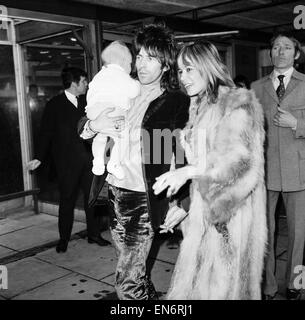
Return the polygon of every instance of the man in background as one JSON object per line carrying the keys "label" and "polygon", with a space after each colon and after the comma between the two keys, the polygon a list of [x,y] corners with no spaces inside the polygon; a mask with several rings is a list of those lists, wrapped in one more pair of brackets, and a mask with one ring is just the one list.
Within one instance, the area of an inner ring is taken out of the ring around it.
{"label": "man in background", "polygon": [[276,264],[274,243],[275,223],[275,211],[279,195],[282,194],[287,216],[288,236],[288,248],[286,276],[287,299],[300,299],[301,295],[300,288],[295,286],[294,281],[298,273],[295,273],[295,267],[302,265],[305,236],[305,118],[305,75],[298,72],[294,69],[294,63],[300,56],[302,50],[299,42],[294,38],[285,34],[280,34],[272,38],[270,56],[274,68],[271,74],[253,83],[252,87],[264,109],[267,129],[266,154],[266,185],[267,189],[269,244],[266,261],[266,268],[264,292],[266,299],[274,299],[279,288],[275,276],[275,268]]}
{"label": "man in background", "polygon": [[84,208],[86,215],[88,238],[88,243],[96,243],[101,246],[105,246],[110,244],[110,242],[102,238],[99,231],[99,222],[97,218],[94,214],[93,208],[88,208],[88,201],[90,188],[92,180],[92,157],[89,145],[80,138],[77,133],[77,124],[80,118],[85,115],[84,109],[85,105],[84,97],[79,97],[86,93],[88,85],[87,79],[87,75],[83,70],[72,67],[63,69],[61,76],[63,83],[64,89],[63,93],[52,98],[46,105],[42,118],[41,124],[39,146],[36,155],[36,159],[29,162],[28,166],[29,170],[35,170],[46,158],[48,149],[51,148],[52,155],[54,160],[58,178],[60,198],[59,205],[59,218],[58,223],[60,239],[55,250],[59,253],[66,251],[73,227],[74,211],[79,189],[82,190],[84,197]]}

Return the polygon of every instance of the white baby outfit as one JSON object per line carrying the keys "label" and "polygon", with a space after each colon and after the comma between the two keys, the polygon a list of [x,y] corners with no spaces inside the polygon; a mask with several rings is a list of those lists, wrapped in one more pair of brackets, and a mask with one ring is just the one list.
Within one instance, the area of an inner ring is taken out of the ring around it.
{"label": "white baby outfit", "polygon": [[[124,69],[117,64],[107,64],[97,73],[89,84],[89,89],[87,93],[87,103],[86,112],[87,116],[90,120],[94,120],[102,111],[108,108],[115,108],[115,110],[108,115],[111,116],[123,116],[127,119],[126,115],[131,106],[131,99],[134,99],[140,92],[140,83],[130,77]],[[129,157],[129,125],[125,122],[124,128],[120,133],[120,137],[113,137],[114,143],[109,161],[107,165],[107,170],[117,178],[124,179],[124,173],[120,165],[122,159]],[[104,159],[107,140],[107,134],[98,133],[93,140],[92,146],[93,158],[94,156],[92,172],[96,175],[102,175],[105,170],[105,163]]]}

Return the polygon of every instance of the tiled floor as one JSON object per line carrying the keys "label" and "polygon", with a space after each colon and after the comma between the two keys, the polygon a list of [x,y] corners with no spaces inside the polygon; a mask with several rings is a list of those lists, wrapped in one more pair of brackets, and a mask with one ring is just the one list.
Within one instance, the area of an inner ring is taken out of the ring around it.
{"label": "tiled floor", "polygon": [[3,246],[0,246],[0,259],[9,255],[16,253],[17,251],[7,248]]}
{"label": "tiled floor", "polygon": [[[3,248],[14,250],[19,252],[36,246],[40,246],[51,241],[56,241],[58,237],[57,217],[45,214],[34,215],[30,210],[26,215],[23,211],[20,216],[16,215],[0,220],[0,250],[4,250]],[[85,224],[80,222],[75,221],[73,227],[73,233],[79,232],[86,229]]]}
{"label": "tiled floor", "polygon": [[13,298],[16,296],[21,295],[34,289],[45,285],[72,272],[69,270],[62,268],[56,266],[39,260],[35,258],[25,258],[7,265],[8,273],[8,289],[0,291],[2,297],[8,298]]}
{"label": "tiled floor", "polygon": [[[95,244],[89,244],[79,232],[85,230],[85,223],[75,221],[73,230],[74,238],[69,244],[68,251],[63,254],[57,254],[54,248],[58,235],[57,226],[57,217],[44,214],[36,215],[24,213],[0,220],[0,265],[5,264],[8,270],[8,290],[0,289],[0,299],[27,300],[76,300],[117,299],[114,288],[114,273],[116,262],[114,246],[100,247]],[[152,280],[162,300],[168,289],[175,262],[178,255],[180,236],[159,235],[155,240],[148,262],[148,267],[151,272]],[[284,275],[286,263],[286,232],[285,219],[281,219],[279,227],[279,235],[277,245],[277,275],[280,285],[280,291],[276,299],[284,299]],[[102,236],[111,241],[110,231],[103,231]],[[52,247],[47,245],[53,243]],[[36,247],[36,251],[31,250]]]}
{"label": "tiled floor", "polygon": [[81,275],[77,273],[71,273],[63,277],[58,278],[51,282],[45,283],[43,286],[37,287],[22,294],[18,295],[17,300],[92,300],[101,299],[113,291],[113,287],[107,284],[85,276]]}

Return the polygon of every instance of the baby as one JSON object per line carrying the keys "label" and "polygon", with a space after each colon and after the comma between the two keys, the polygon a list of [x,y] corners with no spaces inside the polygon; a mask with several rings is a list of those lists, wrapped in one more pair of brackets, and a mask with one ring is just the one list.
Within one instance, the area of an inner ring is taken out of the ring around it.
{"label": "baby", "polygon": [[[87,103],[86,112],[87,116],[90,120],[94,120],[103,110],[112,107],[116,107],[111,116],[119,116],[123,115],[126,119],[127,112],[130,108],[131,99],[135,98],[140,92],[140,83],[130,77],[132,56],[126,45],[120,41],[114,41],[107,46],[103,51],[101,56],[103,63],[102,69],[97,73],[89,84],[89,89],[87,93]],[[124,128],[120,133],[120,137],[113,137],[114,144],[107,167],[108,172],[112,174],[119,179],[124,179],[124,172],[121,165],[121,160],[129,156],[129,129],[126,120]],[[94,158],[92,172],[96,175],[102,175],[105,170],[104,156],[107,140],[107,136],[100,133],[93,139],[92,150]],[[120,128],[118,123],[116,129]]]}

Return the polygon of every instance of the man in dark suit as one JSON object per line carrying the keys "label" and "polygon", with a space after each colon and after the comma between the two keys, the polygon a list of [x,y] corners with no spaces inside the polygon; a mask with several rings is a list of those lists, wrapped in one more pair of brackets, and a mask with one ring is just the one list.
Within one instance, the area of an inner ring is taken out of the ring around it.
{"label": "man in dark suit", "polygon": [[71,234],[73,225],[74,209],[80,187],[84,196],[84,208],[86,215],[88,238],[88,243],[96,243],[101,246],[109,245],[111,243],[100,236],[98,221],[93,209],[88,207],[88,198],[93,175],[91,171],[92,167],[92,157],[90,149],[90,145],[83,141],[77,134],[77,124],[79,120],[85,113],[85,99],[81,99],[80,96],[85,94],[88,86],[87,75],[83,70],[71,67],[72,68],[65,68],[62,72],[62,78],[64,89],[63,93],[51,99],[46,105],[42,118],[40,134],[39,148],[36,159],[29,162],[28,167],[31,170],[35,170],[45,159],[49,148],[51,148],[52,154],[55,164],[58,178],[60,195],[59,210],[59,218],[58,222],[60,239],[56,248],[57,253],[66,251]]}
{"label": "man in dark suit", "polygon": [[270,55],[274,69],[271,74],[253,83],[252,87],[264,109],[267,128],[266,159],[266,177],[268,213],[269,245],[266,262],[266,277],[264,292],[266,299],[273,299],[278,291],[278,286],[275,276],[275,252],[274,248],[275,216],[275,211],[280,192],[282,195],[286,210],[288,230],[288,246],[286,278],[287,299],[299,299],[301,295],[300,287],[295,283],[295,279],[298,274],[297,268],[302,265],[305,236],[305,118],[305,75],[298,72],[294,69],[294,63],[300,56],[302,50],[299,41],[287,34],[279,34],[272,39]]}

